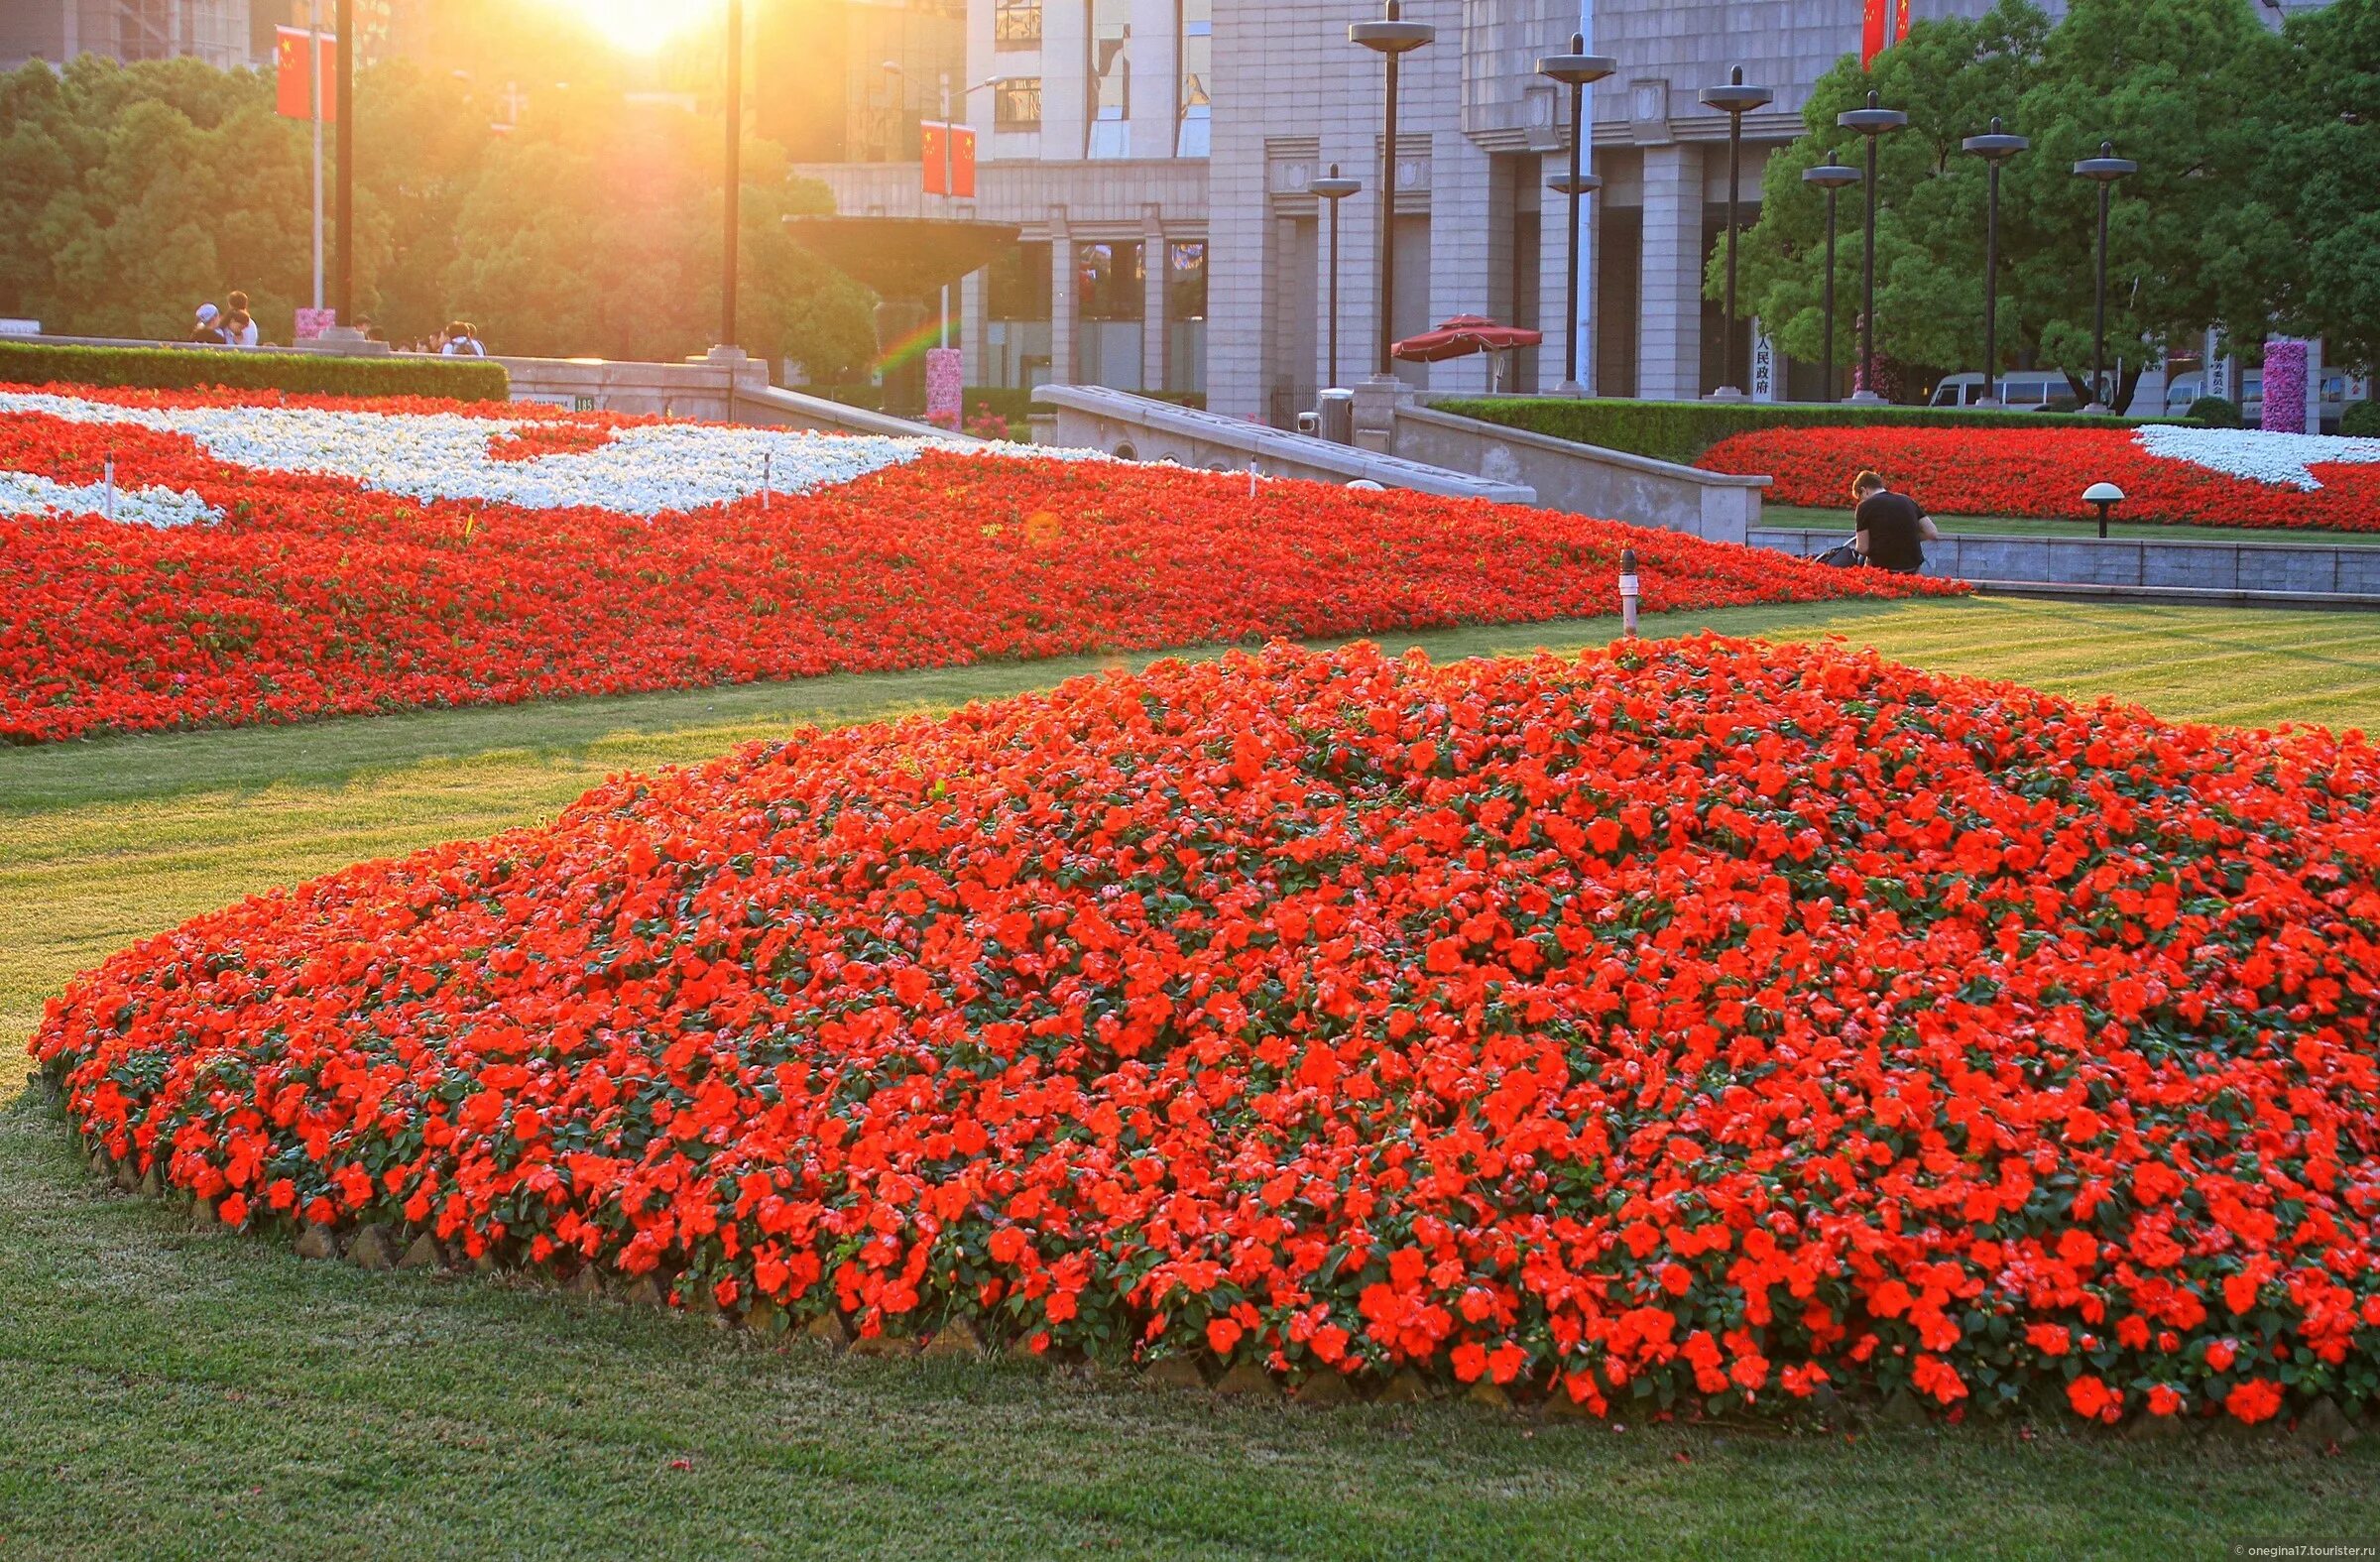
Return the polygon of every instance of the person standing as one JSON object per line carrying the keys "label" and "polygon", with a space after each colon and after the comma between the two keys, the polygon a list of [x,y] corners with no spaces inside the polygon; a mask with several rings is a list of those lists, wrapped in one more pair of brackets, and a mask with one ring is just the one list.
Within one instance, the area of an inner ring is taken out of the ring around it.
{"label": "person standing", "polygon": [[1902,573],[1918,573],[1926,563],[1923,542],[1940,541],[1942,533],[1920,505],[1908,496],[1892,492],[1881,475],[1871,470],[1859,472],[1852,486],[1856,521],[1855,548],[1869,566]]}

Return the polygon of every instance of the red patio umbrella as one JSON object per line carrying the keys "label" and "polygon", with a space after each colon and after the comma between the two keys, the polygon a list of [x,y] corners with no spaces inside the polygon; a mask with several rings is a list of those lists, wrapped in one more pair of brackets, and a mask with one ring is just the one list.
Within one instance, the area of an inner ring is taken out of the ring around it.
{"label": "red patio umbrella", "polygon": [[[1481,353],[1496,355],[1518,349],[1539,346],[1544,338],[1541,331],[1499,324],[1483,316],[1466,314],[1449,318],[1430,331],[1392,344],[1391,355],[1399,360],[1426,363],[1447,361]],[[1496,357],[1496,379],[1500,380],[1501,357]]]}

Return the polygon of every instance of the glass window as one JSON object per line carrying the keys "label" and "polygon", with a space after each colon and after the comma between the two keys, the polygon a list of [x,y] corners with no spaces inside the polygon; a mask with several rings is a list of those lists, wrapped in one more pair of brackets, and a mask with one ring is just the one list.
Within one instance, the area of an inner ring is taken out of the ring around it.
{"label": "glass window", "polygon": [[994,86],[995,130],[1025,131],[1038,129],[1041,122],[1041,80],[1037,77],[1003,78]]}
{"label": "glass window", "polygon": [[1207,313],[1207,246],[1203,241],[1170,242],[1167,247],[1167,317],[1174,321],[1204,319]]}
{"label": "glass window", "polygon": [[1093,159],[1131,157],[1130,134],[1131,67],[1130,55],[1132,0],[1089,0],[1089,52],[1088,68],[1091,108],[1085,155]]}
{"label": "glass window", "polygon": [[1080,316],[1089,320],[1130,320],[1142,318],[1145,304],[1142,244],[1113,242],[1086,242],[1078,245],[1078,280]]}
{"label": "glass window", "polygon": [[1200,159],[1209,156],[1211,137],[1211,100],[1209,88],[1213,48],[1212,0],[1177,0],[1178,59],[1180,62],[1175,156]]}
{"label": "glass window", "polygon": [[994,7],[994,35],[996,48],[1018,49],[1038,47],[1042,41],[1042,10],[1040,0],[996,0]]}

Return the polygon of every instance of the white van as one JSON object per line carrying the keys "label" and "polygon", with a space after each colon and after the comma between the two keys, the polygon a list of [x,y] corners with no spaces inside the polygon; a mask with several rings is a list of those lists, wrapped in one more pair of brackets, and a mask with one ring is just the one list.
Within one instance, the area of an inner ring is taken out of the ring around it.
{"label": "white van", "polygon": [[[2004,409],[2015,411],[2072,412],[2078,405],[2063,373],[2034,370],[2014,370],[1997,378],[1992,389]],[[1978,373],[1964,373],[1946,377],[1935,387],[1928,406],[1942,408],[1974,407],[1981,399],[1984,378]]]}

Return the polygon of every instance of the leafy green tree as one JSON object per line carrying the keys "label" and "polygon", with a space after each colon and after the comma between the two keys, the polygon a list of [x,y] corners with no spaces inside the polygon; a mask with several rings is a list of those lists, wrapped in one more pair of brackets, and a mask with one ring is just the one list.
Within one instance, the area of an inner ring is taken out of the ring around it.
{"label": "leafy green tree", "polygon": [[2269,101],[2273,112],[2253,180],[2258,209],[2276,214],[2273,237],[2281,256],[2268,275],[2280,286],[2270,305],[2281,329],[2321,338],[2332,361],[2380,366],[2380,0],[2338,0],[2326,10],[2295,16],[2288,25],[2289,60]]}
{"label": "leafy green tree", "polygon": [[[1862,104],[1871,88],[1911,121],[1879,145],[1878,352],[1905,362],[1969,368],[1980,363],[1986,169],[1960,146],[1998,115],[2034,144],[2004,170],[2001,206],[2000,368],[2034,363],[2086,370],[2091,350],[2096,190],[2070,171],[2108,139],[2142,171],[2119,186],[2110,225],[2109,356],[2126,365],[2119,397],[2127,404],[2140,368],[2164,344],[2217,320],[2258,316],[2261,281],[2286,242],[2263,207],[2243,191],[2261,139],[2248,111],[2281,68],[2282,48],[2240,0],[2077,0],[2057,27],[2029,0],[2003,0],[1981,18],[1923,21],[1869,72],[1847,58],[1823,76],[1805,110],[1805,134],[1769,161],[1759,221],[1743,241],[1746,297],[1789,354],[1807,361],[1820,355],[1825,198],[1800,178],[1832,149],[1857,162],[1861,138],[1837,126],[1837,114]],[[1846,361],[1858,304],[1860,193],[1844,195],[1844,242],[1838,268],[1839,356]]]}

